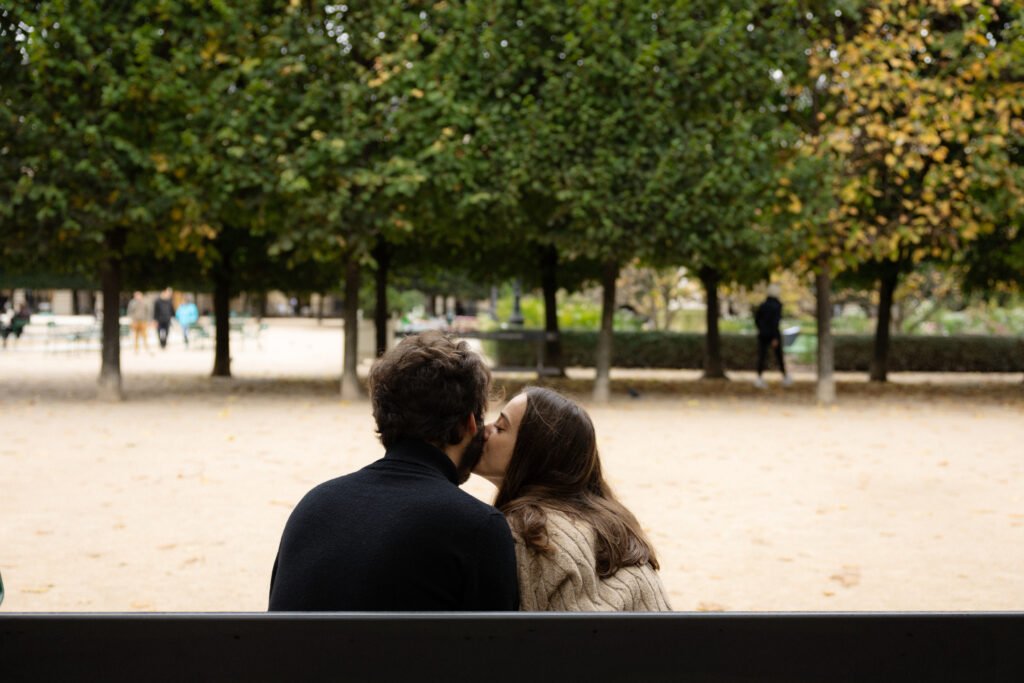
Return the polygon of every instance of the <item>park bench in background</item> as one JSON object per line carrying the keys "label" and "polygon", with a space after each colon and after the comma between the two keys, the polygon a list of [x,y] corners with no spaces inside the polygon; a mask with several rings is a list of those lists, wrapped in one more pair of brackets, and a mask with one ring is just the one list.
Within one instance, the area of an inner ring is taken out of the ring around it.
{"label": "park bench in background", "polygon": [[241,317],[232,318],[230,326],[232,332],[238,333],[243,349],[246,340],[251,340],[255,342],[258,348],[262,348],[261,339],[262,332],[270,326],[259,318]]}
{"label": "park bench in background", "polygon": [[352,614],[345,613],[208,614],[0,614],[0,680],[288,681],[297,680],[392,681],[613,681],[617,683],[664,681],[784,681],[788,683],[846,681],[877,683],[889,681],[1019,681],[1024,668],[1024,613],[916,613],[714,614],[682,613],[645,614],[459,613]]}
{"label": "park bench in background", "polygon": [[46,347],[49,352],[76,352],[90,350],[98,348],[101,342],[101,334],[100,323],[91,316],[74,316],[71,322],[54,318],[47,321]]}
{"label": "park bench in background", "polygon": [[189,332],[190,348],[197,349],[207,348],[210,344],[212,339],[212,335],[205,325],[198,321],[189,324]]}
{"label": "park bench in background", "polygon": [[[258,348],[263,348],[260,341],[262,333],[270,326],[258,318],[253,318],[249,316],[230,316],[229,321],[229,334],[237,336],[243,349],[246,340],[251,340],[256,342]],[[205,348],[211,344],[215,336],[216,322],[214,317],[210,315],[208,326],[201,320],[191,324],[189,328],[190,341],[195,340],[194,348]]]}
{"label": "park bench in background", "polygon": [[486,340],[519,342],[532,346],[535,363],[531,366],[513,366],[499,365],[493,368],[495,371],[514,372],[536,372],[539,377],[558,375],[562,374],[562,369],[555,367],[547,367],[545,358],[547,342],[558,340],[558,334],[536,329],[505,329],[490,331],[470,331],[456,332],[455,335],[461,338]]}

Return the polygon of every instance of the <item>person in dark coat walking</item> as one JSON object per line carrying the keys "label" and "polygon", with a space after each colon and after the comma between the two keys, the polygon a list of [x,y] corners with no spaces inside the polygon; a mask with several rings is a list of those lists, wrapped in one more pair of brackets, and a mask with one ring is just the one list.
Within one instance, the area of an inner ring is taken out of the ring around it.
{"label": "person in dark coat walking", "polygon": [[766,366],[767,355],[769,348],[773,350],[779,369],[783,376],[783,386],[789,386],[792,382],[790,377],[786,372],[780,326],[782,315],[782,305],[779,299],[780,289],[777,284],[772,284],[768,287],[767,298],[757,309],[755,313],[755,321],[758,332],[758,353],[756,386],[763,389],[766,385],[762,376]]}
{"label": "person in dark coat walking", "polygon": [[157,329],[159,342],[161,348],[166,349],[170,326],[175,314],[175,309],[171,298],[172,294],[171,288],[167,288],[161,292],[159,297],[154,304],[154,317]]}
{"label": "person in dark coat walking", "polygon": [[507,611],[519,607],[514,544],[508,524],[501,512],[459,489],[481,456],[484,437],[483,421],[492,376],[481,358],[464,342],[456,342],[433,330],[407,338],[376,361],[370,372],[369,388],[377,431],[385,450],[384,457],[358,471],[317,486],[298,503],[285,526],[271,577],[269,611]]}

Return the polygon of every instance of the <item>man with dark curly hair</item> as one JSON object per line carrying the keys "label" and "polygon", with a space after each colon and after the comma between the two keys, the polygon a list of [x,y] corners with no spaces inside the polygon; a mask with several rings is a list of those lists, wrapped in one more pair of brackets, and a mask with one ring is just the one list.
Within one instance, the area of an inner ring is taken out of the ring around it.
{"label": "man with dark curly hair", "polygon": [[377,432],[386,451],[383,458],[358,471],[317,486],[300,501],[287,522],[271,575],[270,611],[409,611],[516,610],[518,599],[514,545],[507,523],[500,512],[459,489],[482,453],[484,415],[492,376],[480,357],[464,342],[457,342],[435,331],[406,338],[377,361],[371,370],[369,388]]}

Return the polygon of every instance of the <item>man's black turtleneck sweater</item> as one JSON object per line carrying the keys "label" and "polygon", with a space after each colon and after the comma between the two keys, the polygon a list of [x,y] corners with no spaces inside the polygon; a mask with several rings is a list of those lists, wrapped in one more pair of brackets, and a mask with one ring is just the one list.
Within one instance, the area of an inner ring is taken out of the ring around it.
{"label": "man's black turtleneck sweater", "polygon": [[404,440],[387,450],[384,458],[356,472],[321,484],[308,493],[294,509],[285,527],[271,579],[269,611],[494,611],[518,609],[518,594],[514,546],[506,519],[495,509],[458,489],[456,468],[444,452],[422,441]]}

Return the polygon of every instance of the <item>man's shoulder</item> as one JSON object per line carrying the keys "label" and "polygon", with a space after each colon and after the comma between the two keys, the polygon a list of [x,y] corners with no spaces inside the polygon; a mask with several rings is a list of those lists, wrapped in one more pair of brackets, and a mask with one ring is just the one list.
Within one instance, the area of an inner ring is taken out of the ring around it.
{"label": "man's shoulder", "polygon": [[308,491],[298,502],[292,512],[293,518],[309,515],[316,515],[322,512],[330,513],[334,509],[346,502],[357,489],[361,488],[359,475],[362,469],[318,484]]}
{"label": "man's shoulder", "polygon": [[307,505],[325,501],[331,501],[344,496],[353,488],[361,486],[361,480],[365,479],[364,468],[323,482],[315,486],[307,492],[298,505]]}
{"label": "man's shoulder", "polygon": [[[424,479],[403,485],[402,503],[420,507],[438,516],[449,518],[460,518],[463,523],[478,520],[481,524],[492,515],[504,518],[494,507],[482,501],[448,481],[436,479]],[[361,498],[380,489],[379,504],[387,506],[397,505],[398,501],[389,499],[388,494],[394,490],[394,485],[389,483],[385,461],[379,460],[357,471],[326,481],[314,487],[305,495],[296,508],[302,508],[310,511],[344,504],[359,493]]]}
{"label": "man's shoulder", "polygon": [[458,487],[453,487],[452,496],[452,501],[458,508],[461,513],[478,519],[482,522],[492,518],[499,518],[504,520],[504,515],[491,505],[482,501]]}

